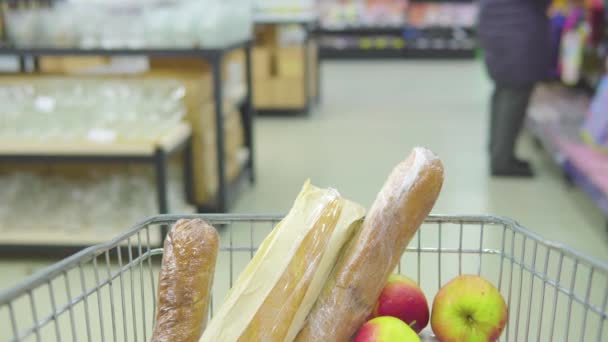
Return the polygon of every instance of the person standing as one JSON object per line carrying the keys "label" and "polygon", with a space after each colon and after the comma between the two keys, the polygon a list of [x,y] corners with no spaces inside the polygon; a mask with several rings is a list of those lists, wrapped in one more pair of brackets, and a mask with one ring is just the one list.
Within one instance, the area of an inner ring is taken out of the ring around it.
{"label": "person standing", "polygon": [[529,163],[519,159],[515,155],[516,142],[522,128],[530,100],[535,84],[549,76],[551,55],[550,38],[550,21],[547,13],[551,0],[481,0],[478,29],[480,44],[484,50],[485,62],[490,76],[494,83],[494,91],[491,99],[490,138],[490,169],[493,176],[533,177],[534,173]]}

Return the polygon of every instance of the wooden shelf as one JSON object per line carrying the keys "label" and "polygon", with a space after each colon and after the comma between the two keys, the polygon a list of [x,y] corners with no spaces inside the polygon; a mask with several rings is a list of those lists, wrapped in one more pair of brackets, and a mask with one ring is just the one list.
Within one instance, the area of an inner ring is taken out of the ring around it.
{"label": "wooden shelf", "polygon": [[189,125],[185,123],[179,123],[162,136],[157,141],[145,142],[129,142],[99,143],[90,141],[62,142],[53,141],[52,143],[45,141],[21,141],[17,142],[1,141],[0,146],[0,155],[10,156],[14,155],[18,155],[22,156],[26,155],[49,156],[59,155],[68,156],[78,156],[85,155],[96,156],[100,155],[109,156],[135,156],[148,157],[153,156],[158,147],[166,151],[171,151],[188,139],[191,133],[191,129]]}
{"label": "wooden shelf", "polygon": [[[70,231],[52,230],[40,228],[16,228],[4,229],[0,228],[0,245],[7,245],[50,246],[89,246],[109,241],[113,239],[126,230],[135,224],[135,222],[117,222],[114,229],[109,229],[105,231],[94,230],[90,228],[84,227],[76,231]],[[160,245],[160,234],[150,231],[150,242],[155,246]],[[147,236],[140,237],[147,242]]]}

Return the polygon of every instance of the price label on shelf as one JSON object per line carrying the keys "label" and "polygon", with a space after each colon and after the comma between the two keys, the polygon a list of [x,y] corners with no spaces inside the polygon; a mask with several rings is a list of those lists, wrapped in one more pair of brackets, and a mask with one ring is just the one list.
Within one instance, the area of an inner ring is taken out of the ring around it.
{"label": "price label on shelf", "polygon": [[41,112],[48,113],[54,111],[55,107],[55,99],[51,97],[47,96],[37,96],[34,104],[36,109]]}
{"label": "price label on shelf", "polygon": [[112,143],[116,141],[117,135],[115,131],[107,129],[98,128],[90,129],[87,135],[87,140],[97,143],[103,143],[107,144]]}

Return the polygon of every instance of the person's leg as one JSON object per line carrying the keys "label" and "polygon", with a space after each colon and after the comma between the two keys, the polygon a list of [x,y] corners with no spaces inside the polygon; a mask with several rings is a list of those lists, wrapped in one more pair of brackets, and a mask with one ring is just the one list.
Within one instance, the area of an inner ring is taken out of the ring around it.
{"label": "person's leg", "polygon": [[497,104],[499,100],[500,89],[499,84],[495,83],[493,92],[491,96],[490,103],[490,112],[489,135],[489,152],[491,153],[494,147],[494,144],[496,132],[496,117],[498,113]]}
{"label": "person's leg", "polygon": [[517,162],[515,155],[516,142],[523,125],[527,111],[528,106],[533,89],[533,85],[525,86],[508,86],[500,85],[496,105],[496,114],[494,118],[494,135],[491,153],[491,162],[492,172],[494,175],[519,176],[531,176],[532,172],[529,166],[525,163]]}

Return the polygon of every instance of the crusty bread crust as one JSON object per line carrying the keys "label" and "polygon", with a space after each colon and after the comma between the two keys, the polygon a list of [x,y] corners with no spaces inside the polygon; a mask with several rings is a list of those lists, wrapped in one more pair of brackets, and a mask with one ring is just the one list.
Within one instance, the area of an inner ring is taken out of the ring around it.
{"label": "crusty bread crust", "polygon": [[166,238],[164,245],[164,253],[159,280],[158,295],[158,303],[155,327],[152,342],[198,342],[206,325],[211,289],[219,246],[219,237],[217,231],[208,223],[199,219],[194,220],[181,220],[177,222]]}
{"label": "crusty bread crust", "polygon": [[432,152],[423,148],[416,148],[405,161],[396,166],[372,206],[360,230],[349,243],[337,263],[320,296],[308,317],[306,324],[297,336],[296,341],[324,342],[335,341],[349,341],[370,314],[389,276],[395,269],[405,249],[434,205],[443,184],[443,164]]}

